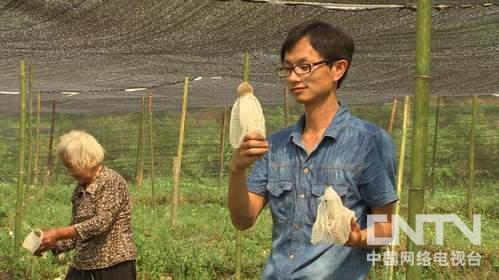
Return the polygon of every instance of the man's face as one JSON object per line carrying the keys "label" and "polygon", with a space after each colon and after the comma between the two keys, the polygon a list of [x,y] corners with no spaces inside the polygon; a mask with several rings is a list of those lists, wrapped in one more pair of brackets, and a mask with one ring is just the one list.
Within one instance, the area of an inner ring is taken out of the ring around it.
{"label": "man's face", "polygon": [[[336,89],[336,84],[334,81],[334,76],[335,66],[331,67],[325,63],[321,63],[311,67],[310,73],[298,75],[293,70],[288,77],[284,78],[286,85],[290,92],[294,95],[297,102],[304,104],[315,103],[328,98],[331,93]],[[285,55],[283,62],[283,67],[292,67],[303,64],[312,64],[323,61],[324,59],[311,45],[308,38],[304,37],[298,41],[296,45],[288,52]]]}

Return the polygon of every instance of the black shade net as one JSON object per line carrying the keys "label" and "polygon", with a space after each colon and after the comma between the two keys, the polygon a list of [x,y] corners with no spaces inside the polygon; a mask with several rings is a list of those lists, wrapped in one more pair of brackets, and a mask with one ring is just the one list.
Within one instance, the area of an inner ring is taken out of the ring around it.
{"label": "black shade net", "polygon": [[[100,114],[137,111],[137,98],[143,95],[144,91],[130,92],[123,91],[130,88],[154,87],[156,111],[178,110],[185,76],[192,80],[190,88],[189,107],[209,107],[231,105],[236,97],[235,90],[242,77],[242,57],[245,50],[249,51],[251,58],[251,82],[260,101],[265,105],[281,104],[283,87],[273,70],[280,64],[279,51],[281,43],[289,30],[297,24],[310,19],[322,19],[339,26],[352,35],[357,45],[351,70],[339,93],[342,101],[353,104],[385,102],[395,97],[413,94],[415,47],[416,1],[359,1],[355,0],[343,1],[164,1],[96,0],[10,1],[0,0],[0,92],[19,92],[19,59],[24,58],[33,65],[34,91],[42,93],[43,111],[49,111],[51,100],[57,100],[61,113]],[[433,1],[431,93],[435,95],[482,95],[498,93],[497,88],[497,41],[498,7],[495,1],[443,1]],[[19,113],[19,97],[14,94],[0,94],[0,114],[11,115]],[[330,3],[346,4],[395,5],[378,9],[343,10],[327,8]],[[79,92],[75,96],[63,92]]]}

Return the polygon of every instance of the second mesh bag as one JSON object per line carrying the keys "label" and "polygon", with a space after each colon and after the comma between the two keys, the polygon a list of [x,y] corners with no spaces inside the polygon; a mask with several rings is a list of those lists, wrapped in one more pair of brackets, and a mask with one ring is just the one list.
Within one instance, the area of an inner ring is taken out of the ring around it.
{"label": "second mesh bag", "polygon": [[317,211],[317,218],[312,229],[311,243],[315,245],[319,243],[344,245],[348,239],[351,231],[351,219],[356,217],[353,211],[343,206],[340,196],[336,192],[332,187],[327,187],[323,196],[319,198],[320,202]]}
{"label": "second mesh bag", "polygon": [[246,134],[256,131],[265,136],[265,121],[262,108],[258,100],[253,93],[253,88],[248,82],[242,82],[238,87],[237,91],[239,96],[232,108],[230,123],[230,142],[233,148],[236,149],[240,146]]}

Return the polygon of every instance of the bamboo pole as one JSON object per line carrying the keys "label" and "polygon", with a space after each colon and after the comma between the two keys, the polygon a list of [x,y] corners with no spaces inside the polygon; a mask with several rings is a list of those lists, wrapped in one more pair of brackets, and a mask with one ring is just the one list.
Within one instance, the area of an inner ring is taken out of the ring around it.
{"label": "bamboo pole", "polygon": [[[53,182],[57,182],[60,169],[58,168],[59,162],[59,157],[55,156],[54,158],[53,171],[53,175],[52,177],[54,178]],[[58,121],[57,138],[59,138],[63,135],[63,114],[59,112]]]}
{"label": "bamboo pole", "polygon": [[136,187],[141,187],[143,179],[144,165],[144,127],[145,105],[145,97],[142,97],[141,102],[141,110],[139,126],[138,144],[137,148],[136,169],[136,174],[135,179]]}
{"label": "bamboo pole", "polygon": [[223,185],[224,163],[225,145],[225,139],[227,123],[227,117],[228,107],[224,105],[224,109],[222,119],[222,123],[220,135],[220,155],[219,176],[219,187],[222,187]]}
{"label": "bamboo pole", "polygon": [[397,100],[395,96],[393,99],[391,114],[391,116],[388,124],[387,131],[390,135],[392,132],[393,126],[396,114],[397,102]]}
{"label": "bamboo pole", "polygon": [[14,257],[16,260],[19,256],[19,251],[21,244],[21,229],[23,210],[23,200],[24,180],[25,142],[26,101],[26,76],[25,61],[20,59],[20,103],[19,136],[19,169],[17,186],[16,203],[16,208],[14,230]]}
{"label": "bamboo pole", "polygon": [[[405,159],[406,150],[407,130],[407,124],[409,113],[409,96],[405,96],[404,99],[402,127],[401,141],[399,155],[399,162],[397,174],[397,193],[400,199],[402,192],[402,186],[404,177]],[[389,265],[389,280],[393,280],[394,267],[393,265]],[[398,217],[400,214],[400,200],[396,204],[395,213]],[[395,247],[393,243],[389,246],[392,253],[391,256],[395,251]]]}
{"label": "bamboo pole", "polygon": [[179,171],[180,171],[182,159],[183,149],[185,130],[185,124],[187,109],[187,100],[189,89],[189,78],[185,76],[184,85],[183,95],[182,102],[182,108],[180,121],[179,136],[177,155],[179,162]]}
{"label": "bamboo pole", "polygon": [[153,120],[152,101],[153,103],[152,96],[153,94],[152,89],[149,89],[148,101],[148,105],[149,127],[149,135],[150,157],[150,174],[151,186],[151,190],[153,209],[154,213],[156,213],[156,200],[155,185],[154,164],[154,156],[153,135]]}
{"label": "bamboo pole", "polygon": [[284,114],[284,127],[288,127],[289,123],[289,106],[288,99],[287,88],[288,87],[284,86],[283,95]]}
{"label": "bamboo pole", "polygon": [[179,171],[180,173],[179,166],[179,158],[174,156],[173,160],[172,171],[173,176],[172,177],[173,182],[172,183],[172,192],[171,221],[171,225],[173,228],[176,226],[177,220],[177,211],[178,201]]}
{"label": "bamboo pole", "polygon": [[33,103],[33,96],[32,92],[33,76],[33,65],[29,63],[29,69],[28,76],[29,74],[28,82],[29,80],[28,103],[28,133],[27,137],[28,155],[27,169],[26,190],[27,191],[28,186],[30,186],[32,182],[32,164],[33,160],[32,137],[32,125]]}
{"label": "bamboo pole", "polygon": [[189,78],[185,76],[184,85],[182,103],[182,109],[180,119],[179,137],[178,141],[177,156],[176,155],[177,161],[173,168],[177,168],[177,170],[171,169],[175,171],[173,175],[173,181],[174,183],[172,187],[172,227],[173,225],[173,221],[177,222],[176,221],[176,217],[178,201],[179,186],[180,180],[181,168],[183,149],[185,130],[185,124],[187,109],[187,100],[189,89]]}
{"label": "bamboo pole", "polygon": [[[423,213],[424,205],[424,195],[426,183],[426,150],[428,138],[428,115],[430,84],[431,54],[431,44],[432,0],[417,0],[416,28],[416,44],[415,91],[414,114],[411,160],[411,182],[409,190],[408,219],[408,225],[414,229],[416,225],[416,215]],[[407,266],[407,279],[414,280],[419,280],[422,276],[422,268],[415,263]],[[408,239],[408,250],[416,256],[420,249],[412,240]]]}
{"label": "bamboo pole", "polygon": [[36,126],[35,147],[35,152],[34,169],[33,173],[34,173],[33,183],[36,187],[38,186],[39,178],[39,172],[40,140],[40,122],[41,102],[41,97],[39,92],[38,91],[37,98],[37,109]]}
{"label": "bamboo pole", "polygon": [[433,140],[432,159],[432,163],[430,175],[430,184],[431,182],[430,196],[432,197],[434,196],[435,188],[434,176],[435,172],[436,165],[437,145],[438,136],[439,120],[440,99],[442,97],[438,96],[437,99],[436,110],[435,114],[434,135]]}
{"label": "bamboo pole", "polygon": [[[240,231],[236,229],[236,256],[235,263],[236,267],[235,272],[235,279],[237,280],[241,279],[241,263],[242,241],[243,233]],[[250,74],[250,58],[249,53],[247,50],[244,54],[243,59],[243,81],[245,82],[249,82]]]}
{"label": "bamboo pole", "polygon": [[47,167],[45,177],[45,187],[47,190],[49,183],[52,170],[52,151],[55,122],[56,114],[56,102],[54,99],[52,102],[52,107],[51,124],[49,140],[48,152],[47,163]]}
{"label": "bamboo pole", "polygon": [[249,82],[250,78],[250,56],[249,51],[245,51],[243,57],[243,81],[245,82]]}
{"label": "bamboo pole", "polygon": [[473,217],[474,207],[473,198],[473,194],[475,182],[475,136],[476,132],[477,110],[477,99],[478,99],[477,95],[473,95],[472,104],[472,119],[470,131],[469,162],[469,181],[467,198],[468,206],[468,216],[471,220]]}

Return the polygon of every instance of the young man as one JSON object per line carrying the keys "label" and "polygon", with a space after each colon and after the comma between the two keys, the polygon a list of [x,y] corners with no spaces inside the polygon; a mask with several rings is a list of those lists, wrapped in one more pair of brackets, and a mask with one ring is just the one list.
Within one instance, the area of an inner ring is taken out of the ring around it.
{"label": "young man", "polygon": [[[282,46],[281,53],[282,67],[277,69],[278,74],[284,81],[297,102],[303,104],[305,113],[297,123],[272,135],[267,139],[256,133],[249,133],[234,154],[230,166],[230,181],[228,201],[232,222],[240,230],[248,229],[254,224],[265,205],[269,203],[273,220],[272,249],[262,279],[365,279],[371,266],[366,254],[370,252],[367,242],[367,214],[386,214],[388,219],[386,223],[377,223],[369,228],[376,237],[390,237],[392,205],[398,199],[394,187],[395,152],[391,139],[383,130],[351,115],[345,106],[337,101],[337,91],[349,68],[354,50],[353,40],[346,34],[324,22],[312,21],[296,26],[288,35]],[[311,244],[311,231],[317,215],[318,200],[331,185],[341,198],[343,205],[356,213],[351,222],[351,232],[346,245]],[[247,169],[255,162],[252,172],[246,179]]]}

